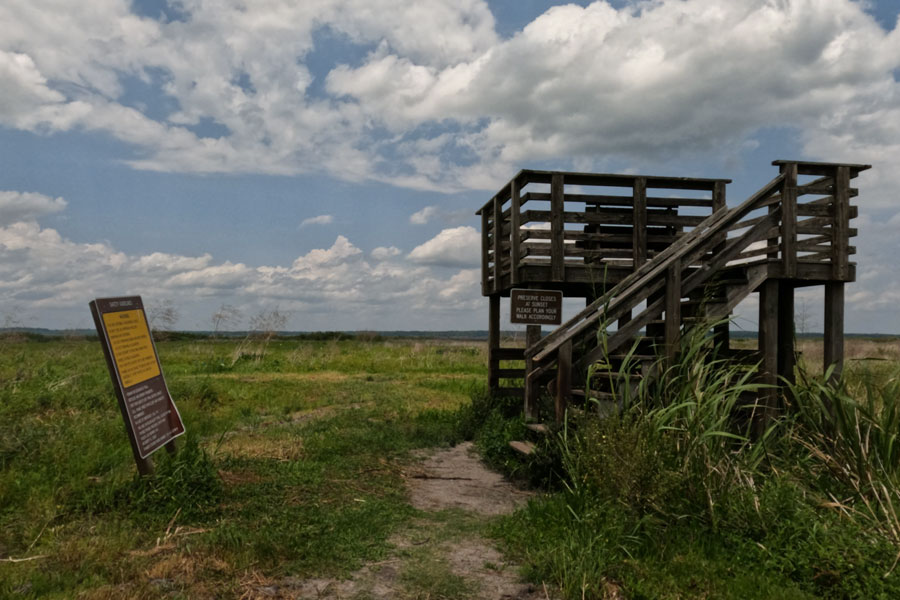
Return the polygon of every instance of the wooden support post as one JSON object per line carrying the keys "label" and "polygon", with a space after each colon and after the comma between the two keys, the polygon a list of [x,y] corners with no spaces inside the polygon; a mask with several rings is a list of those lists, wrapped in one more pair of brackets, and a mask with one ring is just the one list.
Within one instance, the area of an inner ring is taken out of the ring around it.
{"label": "wooden support post", "polygon": [[647,244],[647,209],[646,186],[646,178],[642,177],[636,177],[633,183],[633,220],[632,237],[633,269],[637,269],[646,261],[648,249]]}
{"label": "wooden support post", "polygon": [[489,298],[488,360],[489,364],[488,380],[490,392],[496,392],[499,387],[499,380],[498,373],[499,363],[497,350],[500,348],[500,294],[492,294]]}
{"label": "wooden support post", "polygon": [[481,248],[482,260],[482,295],[488,295],[492,290],[489,279],[491,271],[490,262],[490,244],[489,240],[490,226],[489,211],[485,208],[481,212],[482,230],[482,244]]}
{"label": "wooden support post", "polygon": [[557,385],[555,401],[555,415],[557,423],[561,423],[565,417],[568,401],[571,395],[572,356],[573,348],[572,340],[568,340],[558,349],[557,364],[557,376],[556,381]]}
{"label": "wooden support post", "polygon": [[667,358],[670,362],[674,360],[679,350],[681,330],[681,296],[682,282],[681,261],[677,259],[672,262],[666,273],[665,292],[665,322],[664,329],[666,353]]}
{"label": "wooden support post", "polygon": [[834,220],[832,230],[832,255],[831,259],[834,279],[844,281],[848,280],[849,270],[849,235],[850,195],[849,190],[850,184],[849,167],[842,165],[836,168],[834,184]]}
{"label": "wooden support post", "polygon": [[838,380],[842,373],[844,357],[844,282],[837,281],[825,283],[824,330],[824,363],[823,368],[827,370],[831,365],[835,365],[832,375],[832,381]]}
{"label": "wooden support post", "polygon": [[553,173],[551,179],[551,200],[550,204],[551,234],[551,282],[564,282],[565,274],[565,247],[564,238],[565,234],[564,177],[562,173]]}
{"label": "wooden support post", "polygon": [[494,261],[494,278],[493,293],[499,292],[501,288],[502,268],[502,237],[503,226],[502,211],[502,204],[499,197],[495,196],[493,200],[493,209],[494,231],[493,241]]}
{"label": "wooden support post", "polygon": [[777,407],[778,390],[777,388],[778,354],[778,283],[776,279],[768,279],[760,286],[758,338],[758,350],[762,358],[761,371],[761,383],[770,386],[760,391],[760,408],[756,418],[755,427],[757,434],[761,434],[774,414]]}
{"label": "wooden support post", "polygon": [[795,361],[794,346],[794,286],[789,280],[779,280],[778,285],[778,346],[777,369],[779,377],[791,383],[795,381],[794,374]]}
{"label": "wooden support post", "polygon": [[[532,358],[527,358],[525,372],[526,376],[525,385],[524,413],[527,420],[536,421],[539,417],[537,409],[538,392],[537,387],[537,382],[530,380],[529,376],[534,367]],[[526,349],[537,343],[541,337],[541,325],[528,325],[526,328]]]}
{"label": "wooden support post", "polygon": [[797,265],[797,236],[796,232],[797,222],[797,189],[798,167],[797,163],[784,163],[781,168],[785,177],[781,192],[781,249],[783,266],[785,277],[791,278],[796,277]]}
{"label": "wooden support post", "polygon": [[510,237],[510,255],[511,285],[519,284],[520,240],[521,212],[521,202],[519,184],[518,178],[514,178],[510,183],[511,193],[510,222],[511,226]]}

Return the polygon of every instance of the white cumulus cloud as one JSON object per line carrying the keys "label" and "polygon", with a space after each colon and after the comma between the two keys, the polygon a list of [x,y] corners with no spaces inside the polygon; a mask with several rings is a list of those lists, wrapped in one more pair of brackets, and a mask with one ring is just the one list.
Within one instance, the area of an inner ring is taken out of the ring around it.
{"label": "white cumulus cloud", "polygon": [[407,257],[411,262],[424,265],[471,268],[480,265],[480,259],[481,237],[478,231],[469,225],[453,228],[445,229],[432,239],[414,248]]}
{"label": "white cumulus cloud", "polygon": [[44,216],[64,210],[67,204],[62,197],[52,198],[42,194],[32,192],[0,191],[0,226],[20,221],[32,221]]}

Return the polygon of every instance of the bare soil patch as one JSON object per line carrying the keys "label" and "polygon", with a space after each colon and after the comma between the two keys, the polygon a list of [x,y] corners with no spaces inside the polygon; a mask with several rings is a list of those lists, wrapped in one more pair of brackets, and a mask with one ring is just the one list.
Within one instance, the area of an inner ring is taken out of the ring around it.
{"label": "bare soil patch", "polygon": [[517,488],[499,474],[486,468],[474,453],[470,441],[432,454],[407,475],[412,505],[420,510],[433,511],[457,508],[485,515],[495,515],[508,514],[527,501],[531,494]]}
{"label": "bare soil patch", "polygon": [[[391,540],[395,550],[388,559],[368,564],[345,579],[317,578],[307,579],[287,578],[276,581],[266,581],[259,578],[245,582],[243,598],[316,598],[330,600],[369,599],[373,600],[435,598],[489,600],[546,600],[552,597],[549,590],[523,582],[518,575],[518,566],[507,561],[490,541],[461,527],[465,533],[453,533],[452,519],[478,521],[509,513],[527,501],[532,494],[517,488],[498,474],[486,468],[474,453],[471,442],[422,455],[422,461],[409,470],[406,475],[411,503],[417,509],[431,513],[450,511],[443,522],[411,523],[408,531],[400,532]],[[423,538],[422,527],[430,528],[431,533]]]}

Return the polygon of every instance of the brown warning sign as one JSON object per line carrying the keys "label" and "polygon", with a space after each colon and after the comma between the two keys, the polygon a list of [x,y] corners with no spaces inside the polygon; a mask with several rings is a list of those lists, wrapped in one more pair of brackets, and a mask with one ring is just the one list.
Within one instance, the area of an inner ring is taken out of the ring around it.
{"label": "brown warning sign", "polygon": [[562,301],[563,295],[561,291],[543,290],[513,289],[510,294],[511,306],[511,323],[518,324],[541,325],[556,325],[561,324],[562,312]]}
{"label": "brown warning sign", "polygon": [[134,297],[103,298],[92,301],[90,307],[107,362],[134,453],[140,469],[146,468],[142,461],[185,431],[180,415],[171,398],[163,376],[158,357],[149,329],[141,298]]}

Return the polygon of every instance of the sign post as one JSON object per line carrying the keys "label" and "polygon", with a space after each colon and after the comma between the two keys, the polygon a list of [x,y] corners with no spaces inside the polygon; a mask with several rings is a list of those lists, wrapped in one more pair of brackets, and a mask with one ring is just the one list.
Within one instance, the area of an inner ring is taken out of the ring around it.
{"label": "sign post", "polygon": [[151,337],[142,301],[138,295],[132,297],[100,298],[90,302],[90,308],[102,347],[129,438],[139,473],[144,476],[152,473],[153,466],[149,456],[164,445],[171,454],[175,451],[174,439],[185,432],[180,415],[168,391],[154,343]]}
{"label": "sign post", "polygon": [[511,307],[510,313],[511,323],[516,324],[539,325],[561,325],[563,295],[561,291],[545,290],[512,289],[510,293]]}

